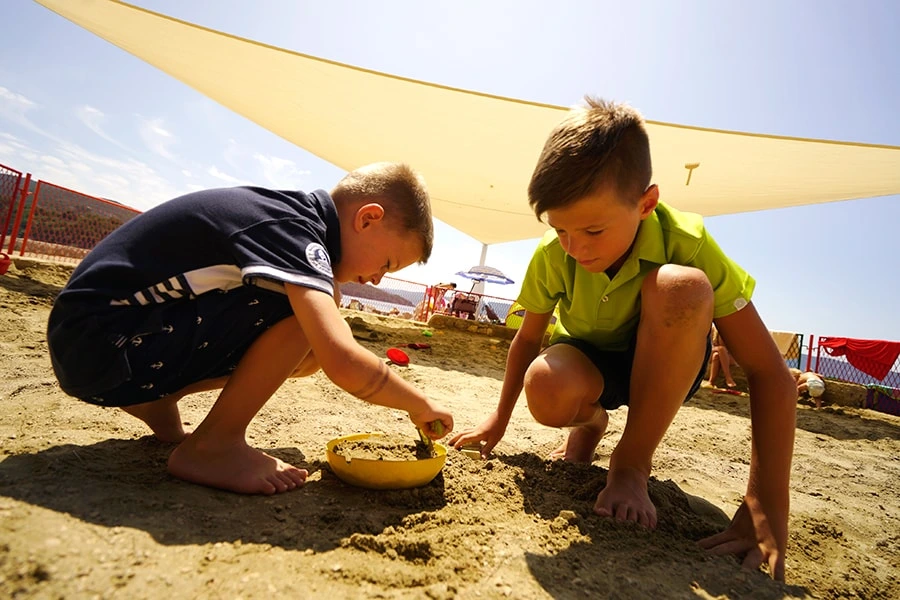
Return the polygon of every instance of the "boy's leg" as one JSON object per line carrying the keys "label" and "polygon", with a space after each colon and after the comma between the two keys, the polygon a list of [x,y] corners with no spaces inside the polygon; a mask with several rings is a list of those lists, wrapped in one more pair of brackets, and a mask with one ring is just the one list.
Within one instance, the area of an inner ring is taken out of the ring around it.
{"label": "boy's leg", "polygon": [[530,411],[538,422],[553,427],[575,427],[570,433],[565,443],[551,453],[550,458],[562,458],[574,462],[591,462],[597,445],[604,434],[608,423],[608,413],[596,403],[605,388],[602,374],[587,356],[574,346],[563,344],[556,344],[545,350],[529,367],[525,374],[524,387]]}
{"label": "boy's leg", "polygon": [[629,409],[622,437],[612,454],[606,486],[599,494],[593,510],[598,514],[638,522],[651,528],[656,526],[656,510],[649,498],[647,487],[654,452],[689,392],[705,360],[706,346],[713,313],[713,291],[703,271],[694,268],[675,265],[664,265],[648,275],[642,286],[641,299],[642,306],[631,379]]}
{"label": "boy's leg", "polygon": [[141,404],[121,407],[123,411],[139,419],[148,425],[158,439],[164,442],[181,442],[187,435],[184,429],[177,403],[185,396],[194,393],[218,389],[222,389],[227,381],[228,377],[220,377],[191,384],[178,392],[157,400]]}
{"label": "boy's leg", "polygon": [[[147,424],[158,439],[164,442],[180,442],[189,434],[184,430],[178,406],[178,402],[186,396],[195,393],[222,389],[228,381],[228,375],[197,382],[189,385],[175,393],[153,401],[140,404],[120,407],[124,411]],[[308,352],[289,377],[304,377],[312,374],[319,370],[319,366],[313,354]]]}
{"label": "boy's leg", "polygon": [[290,376],[302,373],[313,360],[308,358],[310,346],[296,318],[292,316],[279,321],[256,339],[241,359],[209,413],[192,434],[182,441],[170,456],[168,464],[170,473],[180,478],[197,483],[242,493],[270,494],[294,489],[304,483],[308,473],[249,446],[245,438],[246,429],[252,419],[281,384]]}

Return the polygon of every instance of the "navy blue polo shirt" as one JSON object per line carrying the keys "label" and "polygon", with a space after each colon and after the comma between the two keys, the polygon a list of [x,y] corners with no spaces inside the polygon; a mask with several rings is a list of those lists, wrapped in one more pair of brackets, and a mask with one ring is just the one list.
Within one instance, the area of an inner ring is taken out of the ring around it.
{"label": "navy blue polo shirt", "polygon": [[96,339],[135,332],[128,324],[141,322],[155,308],[250,286],[277,293],[287,303],[282,284],[290,283],[334,294],[332,265],[341,261],[340,224],[335,206],[328,192],[275,191],[251,186],[201,191],[170,200],[132,219],[108,235],[82,260],[55,301],[47,326],[52,365],[65,392],[82,397],[102,391],[119,382],[121,375],[109,372],[121,345],[117,340]]}

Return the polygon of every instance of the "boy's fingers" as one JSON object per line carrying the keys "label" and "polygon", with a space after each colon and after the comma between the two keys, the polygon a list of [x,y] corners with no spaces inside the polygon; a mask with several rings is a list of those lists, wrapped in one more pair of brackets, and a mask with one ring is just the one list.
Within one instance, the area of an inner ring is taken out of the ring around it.
{"label": "boy's fingers", "polygon": [[[713,547],[707,548],[710,553],[716,555],[736,555],[745,553],[753,549],[754,545],[744,540],[735,539],[730,541],[722,543]],[[758,566],[761,561],[760,561],[755,565]]]}
{"label": "boy's fingers", "polygon": [[455,448],[458,448],[463,442],[464,437],[465,439],[466,434],[464,431],[455,435],[448,440],[448,443]]}
{"label": "boy's fingers", "polygon": [[702,549],[710,549],[722,543],[733,539],[733,537],[728,531],[724,531],[702,539],[698,541],[698,543]]}
{"label": "boy's fingers", "polygon": [[478,441],[478,436],[471,431],[464,431],[454,436],[449,442],[453,446],[458,449],[459,447],[468,443],[474,440]]}
{"label": "boy's fingers", "polygon": [[486,441],[481,447],[481,456],[486,459],[488,458],[492,450],[496,445],[497,441]]}

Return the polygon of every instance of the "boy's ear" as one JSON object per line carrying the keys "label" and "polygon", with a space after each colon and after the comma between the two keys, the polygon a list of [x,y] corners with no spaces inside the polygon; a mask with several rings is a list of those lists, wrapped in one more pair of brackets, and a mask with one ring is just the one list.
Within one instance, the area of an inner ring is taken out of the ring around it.
{"label": "boy's ear", "polygon": [[657,206],[659,201],[659,190],[658,185],[652,183],[642,195],[639,201],[640,215],[641,220],[643,220],[650,216]]}
{"label": "boy's ear", "polygon": [[377,203],[369,203],[360,207],[357,211],[354,220],[354,228],[358,231],[365,229],[374,224],[380,221],[384,218],[385,212],[383,206]]}

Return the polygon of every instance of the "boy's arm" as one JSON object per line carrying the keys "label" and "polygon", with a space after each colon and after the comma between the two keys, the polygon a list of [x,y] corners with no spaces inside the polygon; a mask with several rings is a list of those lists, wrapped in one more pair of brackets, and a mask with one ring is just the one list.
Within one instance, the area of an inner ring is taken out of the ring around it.
{"label": "boy's arm", "polygon": [[788,535],[789,485],[796,416],[797,391],[795,382],[773,340],[752,302],[738,312],[716,320],[716,324],[726,344],[747,375],[750,393],[751,415],[751,449],[750,472],[746,495],[731,524],[725,532],[701,541],[702,545],[720,553],[747,553],[743,565],[753,568],[767,562],[771,576],[779,580],[784,580],[784,558]]}
{"label": "boy's arm", "polygon": [[453,417],[439,404],[429,401],[422,392],[392,372],[382,360],[358,344],[354,339],[332,298],[319,290],[289,284],[285,284],[286,293],[318,364],[331,381],[346,391],[373,404],[407,411],[415,424],[426,432],[432,431],[428,424],[438,419],[444,424],[444,431],[449,432],[453,427]]}
{"label": "boy's arm", "polygon": [[525,373],[539,353],[552,313],[532,313],[526,310],[522,323],[510,345],[498,408],[478,427],[463,431],[450,439],[449,443],[457,448],[467,444],[484,441],[481,451],[482,457],[487,457],[491,451],[502,438],[511,417],[514,408],[523,387]]}

